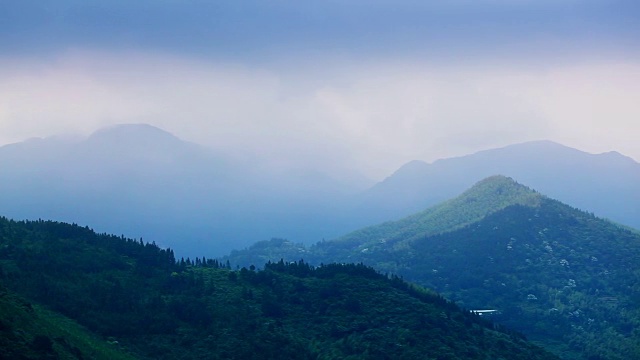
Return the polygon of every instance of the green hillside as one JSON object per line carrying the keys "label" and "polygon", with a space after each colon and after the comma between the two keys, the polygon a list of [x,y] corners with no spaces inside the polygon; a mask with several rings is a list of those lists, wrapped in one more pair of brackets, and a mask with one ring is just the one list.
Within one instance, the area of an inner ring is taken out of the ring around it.
{"label": "green hillside", "polygon": [[135,359],[135,357],[125,353],[117,343],[106,341],[96,336],[72,320],[34,304],[15,294],[4,287],[0,287],[0,359],[102,359],[106,360],[129,359]]}
{"label": "green hillside", "polygon": [[[615,225],[547,198],[538,208],[515,205],[493,214],[474,224],[454,232],[424,238],[414,243],[404,259],[399,272],[408,279],[442,292],[444,296],[468,308],[500,309],[501,315],[495,319],[508,326],[519,330],[567,358],[602,359],[640,359],[640,236]],[[386,258],[372,256],[367,263],[374,263]]]}
{"label": "green hillside", "polygon": [[[479,182],[460,196],[428,209],[397,221],[388,222],[358,230],[328,243],[321,243],[311,249],[314,255],[321,256],[340,256],[333,261],[362,261],[368,258],[370,254],[381,251],[399,253],[409,250],[412,243],[427,235],[433,235],[453,231],[483,218],[510,205],[518,204],[533,207],[539,206],[543,196],[509,178],[502,176],[493,176]],[[394,266],[381,268],[385,271],[398,271]]]}
{"label": "green hillside", "polygon": [[[245,250],[233,250],[228,258],[232,263],[247,266],[280,259],[307,259],[315,263],[336,261],[343,262],[364,262],[372,252],[401,252],[408,249],[409,244],[427,235],[433,235],[455,230],[479,220],[488,215],[511,205],[518,204],[534,207],[539,205],[544,196],[504,176],[496,175],[483,180],[460,196],[405,218],[367,227],[353,232],[332,241],[322,242],[308,248],[301,244],[297,244],[281,238],[258,242]],[[375,264],[380,270],[394,272],[398,270],[392,263],[386,264]]]}
{"label": "green hillside", "polygon": [[385,276],[364,265],[332,264],[315,267],[301,261],[268,263],[261,272],[249,267],[235,270],[214,260],[202,258],[175,261],[173,252],[149,243],[113,236],[96,234],[87,228],[48,221],[18,222],[0,218],[0,282],[3,287],[0,317],[1,330],[16,337],[4,337],[2,350],[8,359],[19,353],[33,359],[84,358],[127,358],[127,354],[140,359],[512,359],[552,359],[556,357],[527,342],[520,335],[463,310],[436,294],[392,277]]}
{"label": "green hillside", "polygon": [[288,259],[302,255],[312,263],[332,262],[362,262],[381,271],[401,275],[406,279],[441,293],[447,298],[469,309],[497,309],[500,313],[494,320],[523,332],[530,338],[567,359],[640,359],[640,244],[640,235],[636,232],[545,197],[508,178],[497,176],[484,180],[457,198],[399,221],[386,223],[354,232],[334,241],[324,241],[308,248],[281,239],[260,243],[249,249],[232,253],[228,258],[234,264],[278,255]]}
{"label": "green hillside", "polygon": [[538,206],[542,196],[530,189],[515,182],[509,178],[497,175],[478,182],[475,186],[458,197],[397,221],[387,222],[383,224],[369,227],[353,232],[335,240],[341,242],[362,246],[373,245],[377,243],[405,243],[425,234],[431,235],[454,230],[481,219],[487,215],[493,213],[511,205],[518,204],[529,206]]}

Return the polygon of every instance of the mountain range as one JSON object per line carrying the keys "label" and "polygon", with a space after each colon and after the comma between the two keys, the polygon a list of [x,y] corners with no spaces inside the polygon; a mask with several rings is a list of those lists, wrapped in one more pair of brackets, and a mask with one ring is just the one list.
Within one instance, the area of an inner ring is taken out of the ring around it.
{"label": "mountain range", "polygon": [[492,176],[479,182],[459,196],[402,219],[364,228],[330,241],[323,241],[309,247],[280,239],[261,242],[245,250],[232,252],[226,259],[235,264],[261,263],[270,259],[292,260],[302,258],[314,264],[334,262],[363,263],[380,271],[402,275],[405,279],[438,291],[464,308],[497,310],[496,321],[523,332],[529,338],[566,359],[640,359],[640,286],[640,233],[557,201],[503,176]]}
{"label": "mountain range", "polygon": [[360,181],[348,183],[335,179],[357,178],[347,173],[333,178],[322,171],[275,172],[256,161],[184,141],[160,129],[145,124],[114,126],[100,130],[86,138],[70,139],[57,137],[32,140],[0,147],[0,214],[19,219],[50,219],[87,224],[99,231],[152,239],[184,256],[218,255],[273,237],[287,238],[311,244],[322,239],[332,239],[350,231],[379,222],[400,218],[454,196],[486,176],[504,174],[562,201],[632,227],[640,227],[640,164],[618,153],[593,155],[547,141],[527,143],[489,150],[462,157],[440,160],[430,164],[419,161],[409,162],[383,181],[365,190]]}
{"label": "mountain range", "polygon": [[431,164],[421,161],[414,161],[407,163],[390,176],[361,194],[361,209],[377,209],[377,214],[369,214],[370,219],[379,222],[402,217],[458,195],[482,179],[497,174],[508,176],[549,196],[595,214],[635,228],[640,228],[640,163],[617,152],[590,154],[549,141],[534,141],[479,152],[461,157],[438,160]]}
{"label": "mountain range", "polygon": [[[146,125],[124,125],[103,129],[84,139],[38,138],[0,148],[0,213],[13,218],[48,219],[87,224],[100,232],[121,233],[151,239],[154,243],[92,233],[91,229],[45,221],[14,222],[4,219],[0,273],[9,290],[1,288],[7,308],[14,308],[34,326],[57,327],[57,313],[21,311],[25,302],[61,301],[46,306],[72,319],[94,319],[82,325],[100,334],[130,335],[141,320],[145,334],[171,332],[182,324],[199,327],[209,300],[199,298],[203,293],[221,291],[247,301],[245,310],[260,307],[263,315],[279,318],[284,313],[336,311],[322,328],[343,337],[335,353],[348,354],[370,336],[339,321],[345,310],[361,314],[376,303],[348,301],[345,291],[331,288],[336,281],[325,282],[326,271],[335,272],[336,279],[364,273],[366,278],[341,284],[351,290],[376,271],[393,275],[374,275],[380,281],[398,276],[438,292],[466,309],[490,310],[497,322],[517,330],[564,359],[640,359],[640,290],[639,285],[640,239],[638,224],[640,164],[618,153],[590,154],[547,141],[524,143],[432,163],[412,161],[383,181],[364,191],[318,172],[286,173],[270,172],[260,163],[184,141],[162,130]],[[11,337],[26,354],[49,356],[53,350],[71,354],[93,350],[94,334],[79,333],[77,342],[26,336]],[[240,322],[246,331],[260,330],[255,346],[273,341],[287,343],[294,354],[301,340],[284,335],[301,324],[292,323],[277,341],[269,338],[272,328],[256,328],[256,322]],[[324,303],[328,308],[306,308],[294,295],[296,288],[320,285],[313,303]],[[110,301],[106,305],[78,292],[78,280]],[[110,311],[138,310],[129,318],[103,317],[99,305]],[[155,337],[137,352],[150,354],[162,347]],[[255,267],[264,264],[273,273],[262,285],[263,275],[253,275]],[[207,340],[188,336],[171,341],[195,341],[200,349],[208,349]],[[126,287],[149,291],[144,299],[126,295]],[[285,288],[267,290],[261,286],[272,281],[290,284]],[[235,250],[220,262],[210,258],[253,243],[245,250]],[[0,332],[18,322],[14,317],[0,322]],[[170,289],[175,285],[193,292],[194,299]],[[353,264],[327,270],[323,264],[335,263]],[[79,268],[69,277],[62,269]],[[30,273],[39,269],[51,269],[51,273]],[[138,319],[149,310],[157,315]],[[326,301],[338,293],[333,306]],[[281,238],[255,242],[275,235]],[[218,320],[231,319],[223,312]],[[121,281],[133,275],[132,282]]]}

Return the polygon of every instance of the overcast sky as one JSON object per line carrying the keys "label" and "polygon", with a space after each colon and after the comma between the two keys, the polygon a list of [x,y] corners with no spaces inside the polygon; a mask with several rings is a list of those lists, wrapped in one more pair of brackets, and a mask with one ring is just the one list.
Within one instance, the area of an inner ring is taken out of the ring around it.
{"label": "overcast sky", "polygon": [[150,123],[184,139],[270,161],[274,167],[312,167],[335,173],[352,168],[378,181],[408,161],[418,159],[429,161],[530,140],[548,139],[592,153],[615,150],[640,161],[640,5],[635,1],[557,0],[343,1],[67,0],[48,1],[4,0],[0,2],[0,144],[66,133],[87,134],[103,126],[121,123]]}

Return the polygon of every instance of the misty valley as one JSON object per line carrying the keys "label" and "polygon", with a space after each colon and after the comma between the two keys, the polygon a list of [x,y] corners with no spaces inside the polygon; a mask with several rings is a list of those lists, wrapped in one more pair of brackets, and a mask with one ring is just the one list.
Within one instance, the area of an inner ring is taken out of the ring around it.
{"label": "misty valley", "polygon": [[356,176],[327,175],[310,171],[288,172],[267,171],[261,164],[185,141],[161,129],[147,125],[122,125],[103,129],[83,139],[34,139],[0,147],[0,336],[0,359],[522,359],[615,360],[640,359],[640,163],[619,153],[590,154],[549,141],[524,143],[431,162],[410,161],[380,182],[371,184]]}

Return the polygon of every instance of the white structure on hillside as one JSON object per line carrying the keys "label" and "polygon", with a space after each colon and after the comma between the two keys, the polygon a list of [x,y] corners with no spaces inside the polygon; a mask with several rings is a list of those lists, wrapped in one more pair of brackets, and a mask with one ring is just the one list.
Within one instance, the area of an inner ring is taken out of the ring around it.
{"label": "white structure on hillside", "polygon": [[474,313],[481,316],[488,316],[496,314],[500,314],[499,310],[487,309],[485,310],[470,310],[470,312]]}

